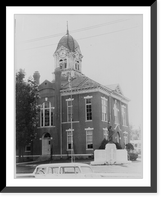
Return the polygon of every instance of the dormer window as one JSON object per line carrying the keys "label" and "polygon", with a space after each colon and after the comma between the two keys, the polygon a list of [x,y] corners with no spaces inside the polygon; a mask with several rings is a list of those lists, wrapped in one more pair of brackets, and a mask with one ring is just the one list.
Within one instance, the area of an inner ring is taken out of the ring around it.
{"label": "dormer window", "polygon": [[67,59],[60,59],[59,61],[59,65],[60,69],[66,69],[67,67]]}

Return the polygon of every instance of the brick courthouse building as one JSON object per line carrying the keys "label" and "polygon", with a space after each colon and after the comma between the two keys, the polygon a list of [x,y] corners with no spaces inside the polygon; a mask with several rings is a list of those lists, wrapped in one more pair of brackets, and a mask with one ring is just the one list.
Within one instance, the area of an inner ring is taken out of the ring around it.
{"label": "brick courthouse building", "polygon": [[108,139],[108,128],[111,126],[114,132],[113,136],[113,141],[118,142],[124,148],[125,144],[129,142],[129,135],[128,104],[129,100],[124,96],[120,87],[119,84],[104,86],[86,76],[82,72],[82,59],[83,57],[79,46],[76,40],[71,36],[67,29],[67,33],[61,38],[53,55],[55,62],[55,71],[54,73],[55,79],[51,82],[47,80],[40,84],[39,81],[40,76],[39,72],[35,72],[33,76],[37,84],[39,84],[39,90],[40,98],[38,102],[40,106],[39,125],[35,140],[30,144],[25,147],[25,155],[33,155],[33,157],[37,157],[41,155],[64,156],[70,155],[71,152],[79,156],[89,155],[93,154],[94,150],[99,148],[100,145],[104,138]]}

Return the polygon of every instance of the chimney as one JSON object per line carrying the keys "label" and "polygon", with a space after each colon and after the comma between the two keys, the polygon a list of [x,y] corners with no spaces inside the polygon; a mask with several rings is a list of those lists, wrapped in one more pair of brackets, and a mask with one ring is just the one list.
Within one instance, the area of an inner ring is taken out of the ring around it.
{"label": "chimney", "polygon": [[34,81],[35,81],[38,86],[40,82],[40,75],[38,71],[34,71],[36,72],[33,74]]}
{"label": "chimney", "polygon": [[60,113],[61,115],[60,110],[61,103],[60,101],[60,97],[61,81],[61,71],[59,67],[55,69],[55,79],[54,83],[55,93],[55,130],[58,142],[59,145],[61,141],[60,140],[60,126],[61,120],[60,120],[61,118]]}
{"label": "chimney", "polygon": [[55,69],[55,94],[57,92],[58,93],[59,92],[60,94],[61,82],[61,71],[60,67],[59,67]]}

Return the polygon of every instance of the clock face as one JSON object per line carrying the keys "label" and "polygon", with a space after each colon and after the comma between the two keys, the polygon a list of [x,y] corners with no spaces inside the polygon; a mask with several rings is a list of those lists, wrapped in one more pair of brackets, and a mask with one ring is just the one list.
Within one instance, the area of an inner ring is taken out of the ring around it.
{"label": "clock face", "polygon": [[59,54],[61,58],[62,57],[65,57],[66,55],[66,51],[65,50],[61,50]]}

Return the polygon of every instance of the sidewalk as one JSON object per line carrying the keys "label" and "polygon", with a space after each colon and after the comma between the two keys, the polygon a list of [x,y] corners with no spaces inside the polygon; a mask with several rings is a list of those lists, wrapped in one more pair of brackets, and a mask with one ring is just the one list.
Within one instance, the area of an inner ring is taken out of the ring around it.
{"label": "sidewalk", "polygon": [[104,177],[102,178],[111,178],[116,179],[114,178],[121,179],[130,179],[128,178],[133,179],[139,179],[143,178],[142,175],[143,174],[128,173],[130,174],[126,173],[111,173],[107,175],[105,174],[107,173],[104,173]]}
{"label": "sidewalk", "polygon": [[36,161],[31,161],[27,162],[24,162],[16,163],[16,165],[24,165],[34,163],[36,163]]}
{"label": "sidewalk", "polygon": [[94,172],[99,173],[109,173],[108,179],[109,177],[114,178],[142,178],[143,174],[143,166],[141,160],[136,160],[138,161],[134,161],[128,164],[116,165],[110,165],[92,166]]}
{"label": "sidewalk", "polygon": [[[55,163],[66,163],[71,162],[71,159],[60,159],[52,160],[54,159],[50,160],[52,159],[49,159],[45,160],[41,160],[43,161],[39,160],[24,162],[16,163],[16,165],[21,165],[36,164],[36,165],[40,164]],[[75,159],[75,162],[86,163],[86,164],[90,164],[91,161],[93,161],[93,159]]]}

